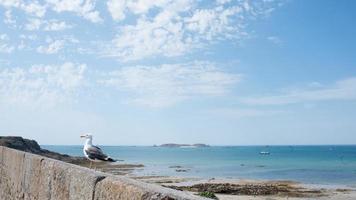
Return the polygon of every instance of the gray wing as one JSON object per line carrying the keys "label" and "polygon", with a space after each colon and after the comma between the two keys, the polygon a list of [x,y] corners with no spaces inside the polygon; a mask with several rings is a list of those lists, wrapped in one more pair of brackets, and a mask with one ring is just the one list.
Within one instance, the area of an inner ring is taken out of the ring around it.
{"label": "gray wing", "polygon": [[99,147],[93,146],[88,147],[90,148],[85,149],[85,151],[90,159],[96,160],[94,159],[105,161],[107,160],[108,156],[105,154],[103,152]]}

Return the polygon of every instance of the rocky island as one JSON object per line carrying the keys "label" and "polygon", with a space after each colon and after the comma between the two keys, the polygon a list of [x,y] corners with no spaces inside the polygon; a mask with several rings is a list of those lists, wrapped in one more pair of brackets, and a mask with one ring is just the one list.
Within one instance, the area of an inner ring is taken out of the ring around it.
{"label": "rocky island", "polygon": [[23,151],[55,159],[74,164],[78,164],[87,162],[87,160],[83,157],[77,157],[71,156],[64,154],[62,154],[44,149],[42,149],[38,143],[34,140],[27,139],[17,136],[0,136],[0,146],[3,146]]}
{"label": "rocky island", "polygon": [[154,146],[157,147],[163,147],[178,148],[191,148],[206,147],[210,147],[209,145],[205,144],[198,143],[196,144],[183,144],[169,143],[165,143],[167,144],[162,144],[158,146]]}

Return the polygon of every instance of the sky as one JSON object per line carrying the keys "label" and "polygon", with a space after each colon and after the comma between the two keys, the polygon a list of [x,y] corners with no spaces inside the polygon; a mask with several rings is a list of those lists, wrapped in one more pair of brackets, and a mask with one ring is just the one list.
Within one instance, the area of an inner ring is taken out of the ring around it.
{"label": "sky", "polygon": [[94,134],[94,143],[105,145],[149,145],[167,143],[205,143],[213,145],[251,145],[356,144],[356,11],[356,0],[336,0],[180,0],[109,0],[105,1],[91,0],[0,0],[0,135],[17,135],[37,140],[41,144],[81,144],[80,135],[86,133]]}

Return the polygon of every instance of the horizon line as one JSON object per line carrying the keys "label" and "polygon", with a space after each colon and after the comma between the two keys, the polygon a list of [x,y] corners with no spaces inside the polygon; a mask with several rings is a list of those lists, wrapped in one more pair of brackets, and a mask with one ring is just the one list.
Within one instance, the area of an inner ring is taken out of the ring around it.
{"label": "horizon line", "polygon": [[[216,144],[196,143],[192,143],[194,144],[189,144],[187,145],[200,144],[204,144],[208,145],[212,147],[235,147],[242,146],[240,147],[247,146],[265,146],[263,147],[270,146],[356,146],[356,143],[345,144]],[[158,146],[155,147],[160,147],[161,144],[158,145],[157,144],[153,144],[149,145],[150,144],[145,145],[139,144],[120,144],[116,145],[110,144],[98,144],[96,145],[105,146],[109,146],[107,147],[116,146],[133,147],[137,146],[138,147],[154,147],[154,145],[157,145]],[[83,144],[38,144],[41,146],[83,146]],[[164,147],[167,148],[176,148],[174,147]],[[179,143],[172,143],[175,144],[181,144]],[[162,143],[165,144],[169,144],[167,143]]]}

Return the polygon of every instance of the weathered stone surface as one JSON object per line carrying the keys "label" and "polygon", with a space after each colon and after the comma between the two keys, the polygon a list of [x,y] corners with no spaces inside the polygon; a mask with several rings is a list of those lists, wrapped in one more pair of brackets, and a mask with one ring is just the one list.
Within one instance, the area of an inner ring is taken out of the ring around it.
{"label": "weathered stone surface", "polygon": [[69,199],[70,189],[70,178],[68,175],[68,170],[69,172],[71,166],[65,165],[59,165],[54,162],[51,160],[46,160],[42,163],[47,164],[47,163],[52,167],[51,172],[52,170],[51,179],[51,197],[54,199]]}
{"label": "weathered stone surface", "polygon": [[23,177],[24,172],[23,165],[24,157],[25,153],[20,151],[13,150],[8,148],[3,148],[2,153],[1,180],[0,189],[1,187],[0,195],[2,199],[10,200],[15,199],[23,199],[24,197],[23,184],[24,184],[23,179],[24,175]]}
{"label": "weathered stone surface", "polygon": [[2,157],[3,159],[2,153],[4,148],[1,146],[0,147],[0,167],[2,164]]}
{"label": "weathered stone surface", "polygon": [[93,170],[87,169],[80,167],[75,166],[73,165],[68,172],[68,176],[70,177],[70,194],[69,199],[71,200],[84,199],[90,199],[90,200],[94,198],[94,194],[95,186],[98,182],[105,178],[106,174],[105,174],[98,172],[93,172]]}
{"label": "weathered stone surface", "polygon": [[126,199],[129,200],[142,199],[143,197],[147,192],[143,191],[142,189],[138,188],[131,184],[126,183],[121,180],[116,179],[112,177],[106,177],[106,178],[98,183],[97,184],[95,188],[95,195],[94,199],[97,200],[105,200],[103,199],[112,200],[120,199],[124,200]]}
{"label": "weathered stone surface", "polygon": [[0,200],[75,200],[79,199],[88,200],[94,199],[99,200],[113,200],[122,199],[133,200],[137,199],[148,200],[164,200],[203,199],[190,194],[137,181],[129,178],[111,175],[94,171],[89,169],[48,158],[4,147],[0,147]]}
{"label": "weathered stone surface", "polygon": [[41,161],[45,158],[32,154],[25,154],[24,163],[24,195],[25,193],[24,198],[26,200],[39,200],[39,194],[43,187],[41,183]]}
{"label": "weathered stone surface", "polygon": [[3,161],[3,150],[4,148],[0,146],[0,189],[1,187],[0,192],[0,196],[1,198],[4,192],[2,188],[4,183],[3,184],[4,180],[3,178],[4,176],[3,168],[4,168],[3,164],[4,166]]}

